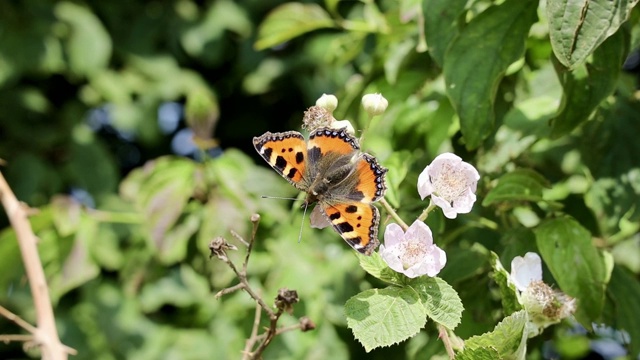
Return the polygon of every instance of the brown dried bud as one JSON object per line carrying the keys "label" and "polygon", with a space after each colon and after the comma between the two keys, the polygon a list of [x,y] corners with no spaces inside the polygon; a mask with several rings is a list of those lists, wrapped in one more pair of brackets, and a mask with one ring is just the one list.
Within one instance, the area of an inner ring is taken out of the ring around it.
{"label": "brown dried bud", "polygon": [[312,106],[304,113],[303,122],[302,128],[307,130],[312,131],[319,128],[325,127],[329,127],[334,120],[334,119],[330,112],[324,108],[319,106]]}
{"label": "brown dried bud", "polygon": [[286,288],[282,288],[278,290],[278,294],[275,300],[275,304],[278,309],[283,310],[290,314],[291,314],[293,310],[292,305],[299,301],[298,295],[296,290],[290,290]]}
{"label": "brown dried bud", "polygon": [[314,330],[316,327],[315,323],[313,323],[313,321],[307,317],[303,317],[299,319],[300,327],[300,328],[302,332],[311,331],[309,330]]}
{"label": "brown dried bud", "polygon": [[236,246],[227,242],[223,237],[216,237],[210,242],[209,246],[210,252],[211,250],[210,258],[215,256],[224,261],[228,260],[226,253],[226,250],[237,250]]}

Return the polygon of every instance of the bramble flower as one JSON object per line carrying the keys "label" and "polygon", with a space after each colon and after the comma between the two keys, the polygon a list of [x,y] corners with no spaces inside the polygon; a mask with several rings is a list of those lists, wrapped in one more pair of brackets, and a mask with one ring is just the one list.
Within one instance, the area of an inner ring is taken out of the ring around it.
{"label": "bramble flower", "polygon": [[518,299],[529,315],[529,321],[530,337],[540,334],[544,328],[559,322],[563,319],[568,317],[574,313],[576,309],[575,299],[559,291],[553,289],[542,281],[542,272],[541,259],[537,253],[529,252],[523,257],[518,256],[512,259],[510,280],[515,284],[519,294]]}
{"label": "bramble flower", "polygon": [[303,117],[303,123],[302,128],[307,130],[312,131],[319,128],[328,127],[332,124],[335,120],[330,112],[326,109],[322,107],[318,106],[312,106],[305,111]]}
{"label": "bramble flower", "polygon": [[430,165],[425,168],[419,176],[418,183],[418,191],[422,199],[430,195],[433,203],[442,209],[445,216],[450,219],[454,219],[460,213],[469,213],[476,199],[475,193],[478,181],[480,177],[478,171],[471,165],[462,161],[462,159],[456,155],[451,153],[444,153],[437,156]]}
{"label": "bramble flower", "polygon": [[387,225],[384,235],[384,244],[380,246],[379,254],[390,268],[407,276],[413,278],[424,275],[435,277],[446,264],[446,253],[433,243],[432,233],[429,227],[421,221],[417,220],[404,232],[400,226],[394,223]]}
{"label": "bramble flower", "polygon": [[375,94],[367,94],[363,96],[361,101],[362,105],[366,112],[373,116],[382,114],[388,106],[388,101],[381,94],[377,93]]}

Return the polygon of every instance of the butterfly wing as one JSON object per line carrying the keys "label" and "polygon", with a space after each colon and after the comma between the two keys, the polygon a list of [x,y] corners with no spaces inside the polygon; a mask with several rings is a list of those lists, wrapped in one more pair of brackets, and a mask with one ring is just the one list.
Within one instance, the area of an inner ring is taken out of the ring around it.
{"label": "butterfly wing", "polygon": [[267,162],[276,171],[291,183],[292,185],[301,190],[306,191],[305,178],[307,151],[307,145],[303,136],[299,132],[293,131],[278,133],[267,132],[259,137],[254,137],[253,143],[256,150]]}
{"label": "butterfly wing", "polygon": [[340,203],[332,205],[322,204],[322,208],[334,228],[348,244],[357,251],[366,255],[370,255],[377,247],[379,243],[377,236],[380,216],[376,207],[372,205],[359,202],[352,202],[350,203]]}

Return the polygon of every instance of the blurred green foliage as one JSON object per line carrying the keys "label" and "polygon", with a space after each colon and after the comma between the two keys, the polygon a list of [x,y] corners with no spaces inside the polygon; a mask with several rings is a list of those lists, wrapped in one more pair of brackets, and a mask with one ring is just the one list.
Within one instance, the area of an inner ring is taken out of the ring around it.
{"label": "blurred green foliage", "polygon": [[[354,340],[342,310],[356,293],[381,285],[364,272],[352,250],[331,230],[318,231],[303,224],[302,242],[297,242],[302,215],[295,203],[261,199],[260,195],[295,196],[297,192],[253,154],[251,138],[264,132],[298,129],[304,112],[323,93],[334,93],[340,101],[335,117],[350,119],[359,130],[368,125],[365,147],[388,169],[388,200],[408,222],[427,206],[415,191],[418,174],[437,154],[451,150],[478,168],[482,176],[473,212],[448,221],[437,210],[427,219],[438,245],[446,250],[449,261],[440,276],[458,292],[466,311],[454,333],[464,339],[484,333],[523,326],[515,309],[502,309],[501,288],[489,275],[494,251],[506,266],[514,256],[537,250],[546,264],[545,280],[578,299],[577,319],[582,325],[603,324],[627,332],[632,356],[640,353],[640,326],[637,322],[640,266],[640,141],[640,99],[637,76],[622,70],[625,59],[640,43],[640,17],[634,1],[595,0],[586,10],[566,1],[503,0],[411,0],[295,2],[218,0],[202,2],[186,0],[132,2],[12,0],[0,2],[0,157],[7,163],[1,168],[19,199],[40,210],[31,219],[54,301],[54,311],[63,342],[79,351],[78,359],[239,359],[252,326],[255,303],[243,292],[214,299],[216,291],[237,283],[231,271],[219,261],[209,259],[208,242],[217,235],[234,242],[230,230],[248,237],[252,212],[263,217],[249,267],[250,281],[270,304],[280,287],[297,290],[301,300],[280,322],[283,327],[306,315],[318,326],[312,332],[290,332],[277,336],[264,355],[265,359],[341,359],[365,357],[364,348]],[[3,214],[0,237],[0,304],[33,323],[34,310],[15,235]],[[367,358],[413,359],[446,356],[433,322],[408,341],[366,354]],[[566,321],[545,333],[561,355],[579,357],[588,337],[569,330],[578,323]],[[199,141],[215,150],[186,157],[172,155],[172,143],[187,122]],[[359,103],[362,94],[380,91],[389,101],[389,109],[370,124]],[[184,104],[178,129],[164,130],[159,121],[163,104]],[[26,357],[19,343],[0,344],[0,358]],[[474,340],[466,358],[491,358],[495,355]],[[542,339],[529,342],[528,358],[543,358]],[[0,334],[20,332],[9,321],[0,318]],[[245,254],[239,250],[231,259],[240,262]],[[381,230],[390,221],[383,210]],[[581,343],[579,354],[570,343]]]}

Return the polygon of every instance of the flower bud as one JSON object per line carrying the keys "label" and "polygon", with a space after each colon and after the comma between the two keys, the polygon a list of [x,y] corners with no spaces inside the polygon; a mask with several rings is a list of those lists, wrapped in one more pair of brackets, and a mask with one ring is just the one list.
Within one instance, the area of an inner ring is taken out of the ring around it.
{"label": "flower bud", "polygon": [[335,121],[331,123],[330,127],[336,129],[340,129],[345,128],[348,133],[352,135],[355,135],[355,131],[349,120],[338,120],[340,121]]}
{"label": "flower bud", "polygon": [[322,107],[326,110],[331,113],[336,109],[338,105],[338,101],[337,97],[331,94],[323,94],[316,102],[316,106]]}
{"label": "flower bud", "polygon": [[377,93],[375,94],[367,94],[363,96],[362,101],[362,105],[367,112],[372,116],[383,114],[388,106],[388,102],[381,94]]}

